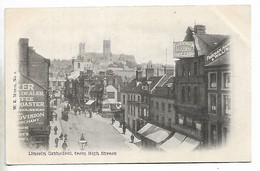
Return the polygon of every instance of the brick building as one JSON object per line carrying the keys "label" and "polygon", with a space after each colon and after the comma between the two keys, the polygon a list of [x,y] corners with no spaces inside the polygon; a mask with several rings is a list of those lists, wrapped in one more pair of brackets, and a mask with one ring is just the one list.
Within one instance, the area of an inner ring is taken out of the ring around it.
{"label": "brick building", "polygon": [[29,39],[25,38],[21,38],[19,41],[19,72],[20,76],[19,81],[19,90],[20,104],[19,113],[20,111],[19,120],[19,136],[23,143],[30,147],[35,148],[48,148],[50,130],[49,129],[50,114],[49,95],[48,91],[49,87],[49,72],[50,60],[43,57],[35,52],[32,47],[29,47]]}

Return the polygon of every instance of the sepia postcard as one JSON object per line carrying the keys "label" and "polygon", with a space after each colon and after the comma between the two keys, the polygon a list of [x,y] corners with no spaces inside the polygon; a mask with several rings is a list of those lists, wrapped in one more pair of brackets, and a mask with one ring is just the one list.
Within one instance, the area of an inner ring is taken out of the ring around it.
{"label": "sepia postcard", "polygon": [[170,6],[146,7],[96,7],[74,8],[11,8],[5,10],[5,30],[6,124],[6,164],[76,164],[99,163],[166,163],[189,162],[251,162],[251,156],[251,51],[251,6]]}

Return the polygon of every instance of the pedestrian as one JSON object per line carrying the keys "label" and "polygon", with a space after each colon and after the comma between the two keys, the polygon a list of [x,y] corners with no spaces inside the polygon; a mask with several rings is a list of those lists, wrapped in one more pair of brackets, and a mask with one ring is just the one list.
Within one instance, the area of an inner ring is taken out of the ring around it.
{"label": "pedestrian", "polygon": [[66,149],[68,146],[65,140],[62,145],[63,151],[66,151]]}
{"label": "pedestrian", "polygon": [[81,107],[80,106],[78,107],[79,115],[81,115]]}
{"label": "pedestrian", "polygon": [[63,140],[63,132],[61,132],[60,137],[59,135],[60,140]]}
{"label": "pedestrian", "polygon": [[115,120],[113,116],[111,120],[112,124],[113,125],[115,121]]}
{"label": "pedestrian", "polygon": [[131,136],[131,142],[134,143],[134,138],[135,138],[133,134]]}
{"label": "pedestrian", "polygon": [[58,145],[59,139],[57,136],[55,139],[55,146],[57,149]]}
{"label": "pedestrian", "polygon": [[58,128],[57,125],[54,127],[54,135],[57,135]]}
{"label": "pedestrian", "polygon": [[123,134],[125,134],[126,130],[126,125],[124,123],[122,130],[123,128]]}
{"label": "pedestrian", "polygon": [[64,137],[64,141],[67,141],[67,138],[68,136],[65,132]]}

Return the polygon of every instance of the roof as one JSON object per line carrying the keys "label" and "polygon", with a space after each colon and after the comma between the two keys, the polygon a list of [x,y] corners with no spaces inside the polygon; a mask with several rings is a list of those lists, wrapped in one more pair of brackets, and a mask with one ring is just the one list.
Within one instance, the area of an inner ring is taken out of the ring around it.
{"label": "roof", "polygon": [[69,77],[68,75],[68,79],[75,79],[79,77],[80,75],[80,71],[74,71],[74,73],[73,71]]}
{"label": "roof", "polygon": [[[221,43],[229,37],[227,35],[209,34],[196,34],[195,36],[194,34],[195,44],[195,45],[198,50],[198,55],[205,55],[211,52],[212,51],[221,44],[223,44]],[[196,40],[197,38],[197,42]]]}

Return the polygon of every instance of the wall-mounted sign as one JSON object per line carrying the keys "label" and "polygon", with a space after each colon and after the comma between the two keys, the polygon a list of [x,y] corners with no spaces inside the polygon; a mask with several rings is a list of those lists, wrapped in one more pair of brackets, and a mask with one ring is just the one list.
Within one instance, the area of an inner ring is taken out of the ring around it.
{"label": "wall-mounted sign", "polygon": [[230,48],[230,44],[231,43],[227,42],[225,43],[220,47],[211,53],[206,57],[206,64],[208,64],[214,61],[226,53],[229,52]]}
{"label": "wall-mounted sign", "polygon": [[173,42],[173,57],[178,58],[184,58],[191,57],[195,57],[195,48],[194,41],[183,41],[181,42]]}

